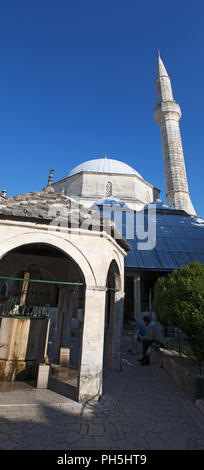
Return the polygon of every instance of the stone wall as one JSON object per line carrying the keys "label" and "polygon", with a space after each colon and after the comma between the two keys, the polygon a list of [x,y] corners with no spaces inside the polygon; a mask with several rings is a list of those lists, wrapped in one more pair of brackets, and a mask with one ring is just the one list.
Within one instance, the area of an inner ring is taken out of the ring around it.
{"label": "stone wall", "polygon": [[61,193],[65,195],[73,195],[71,194],[78,196],[82,193],[82,184],[83,178],[82,174],[77,174],[67,178],[53,184],[53,187],[57,193]]}
{"label": "stone wall", "polygon": [[188,399],[195,402],[195,400],[200,398],[204,398],[204,377],[198,375],[198,366],[191,361],[187,359],[180,357],[177,352],[160,348],[156,348],[152,347],[151,351],[151,355],[161,368],[162,367],[173,380],[183,393],[186,397]]}
{"label": "stone wall", "polygon": [[56,192],[61,192],[62,188],[66,195],[73,196],[80,196],[80,203],[90,206],[99,199],[106,196],[106,186],[109,181],[112,183],[112,193],[111,197],[120,199],[129,205],[129,207],[135,210],[139,209],[150,202],[153,202],[158,195],[159,190],[141,178],[134,175],[96,174],[89,173],[85,173],[72,176],[62,181],[63,182],[54,183],[53,186]]}

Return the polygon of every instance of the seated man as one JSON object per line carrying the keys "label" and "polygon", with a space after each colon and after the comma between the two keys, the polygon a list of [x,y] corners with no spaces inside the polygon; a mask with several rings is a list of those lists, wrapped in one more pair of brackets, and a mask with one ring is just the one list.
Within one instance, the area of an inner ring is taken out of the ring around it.
{"label": "seated man", "polygon": [[144,322],[147,327],[148,333],[147,331],[147,335],[143,336],[140,337],[140,341],[142,341],[143,345],[143,356],[141,360],[140,358],[141,364],[142,365],[147,365],[150,363],[150,359],[148,353],[147,354],[148,347],[152,345],[153,343],[161,347],[165,346],[164,345],[164,340],[162,332],[160,327],[153,322],[151,318],[151,315],[145,315],[143,318]]}
{"label": "seated man", "polygon": [[131,348],[128,352],[135,354],[137,353],[137,342],[139,337],[147,335],[147,329],[145,325],[139,321],[137,321],[133,318],[134,319],[128,322],[133,326],[132,339],[132,350]]}

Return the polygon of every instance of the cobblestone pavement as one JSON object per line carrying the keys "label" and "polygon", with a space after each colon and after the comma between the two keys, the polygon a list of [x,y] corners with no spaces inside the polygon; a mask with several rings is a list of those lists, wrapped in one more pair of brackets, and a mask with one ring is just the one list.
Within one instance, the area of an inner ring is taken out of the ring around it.
{"label": "cobblestone pavement", "polygon": [[[141,367],[135,356],[125,353],[123,357],[123,369],[122,373],[108,374],[106,378],[108,385],[109,391],[99,405],[90,404],[85,407],[53,391],[40,391],[29,388],[7,393],[0,391],[0,449],[42,449],[73,450],[94,449],[113,450],[182,449],[204,449],[204,416],[187,400],[180,393],[163,370],[153,363],[147,367]],[[18,398],[18,406],[14,405]]]}

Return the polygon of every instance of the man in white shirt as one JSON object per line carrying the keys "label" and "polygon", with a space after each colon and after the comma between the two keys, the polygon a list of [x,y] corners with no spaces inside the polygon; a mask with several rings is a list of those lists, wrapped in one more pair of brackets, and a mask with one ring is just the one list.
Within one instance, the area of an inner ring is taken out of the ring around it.
{"label": "man in white shirt", "polygon": [[164,345],[164,340],[163,335],[161,329],[157,324],[152,321],[151,316],[152,315],[146,315],[142,318],[147,328],[148,332],[146,336],[142,336],[141,335],[140,340],[143,344],[143,356],[141,360],[140,358],[141,365],[149,365],[150,361],[149,355],[148,355],[147,351],[149,347],[153,344],[163,347]]}

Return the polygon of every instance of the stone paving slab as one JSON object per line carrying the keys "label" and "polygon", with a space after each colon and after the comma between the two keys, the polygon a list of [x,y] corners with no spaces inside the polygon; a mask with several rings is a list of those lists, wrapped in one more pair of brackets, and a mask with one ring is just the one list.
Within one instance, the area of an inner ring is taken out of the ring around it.
{"label": "stone paving slab", "polygon": [[[107,391],[103,394],[101,400],[97,403],[89,401],[89,402],[85,404],[77,402],[58,392],[49,389],[45,390],[39,390],[28,384],[18,382],[14,383],[0,383],[0,416],[11,416],[15,417],[41,415],[43,406],[46,404],[47,412],[52,412],[55,410],[65,410],[76,413],[91,413],[94,407],[94,412],[111,409],[113,408],[127,382],[127,370],[123,370],[122,372],[112,373],[109,371],[106,375],[106,387]],[[64,388],[62,383],[62,390],[64,393]],[[59,385],[58,389],[60,389],[60,380]]]}
{"label": "stone paving slab", "polygon": [[72,401],[49,390],[43,392],[36,390],[27,389],[25,395],[27,402],[22,403],[23,397],[23,391],[19,390],[18,405],[15,404],[17,390],[11,393],[13,399],[4,396],[4,403],[1,401],[5,392],[0,393],[0,449],[22,449],[93,450],[129,450],[151,450],[155,449],[167,450],[171,449],[188,450],[204,449],[204,418],[193,404],[183,397],[164,370],[159,368],[153,361],[149,367],[141,367],[136,357],[124,352],[123,357],[123,372],[108,376],[109,384],[109,391],[99,404],[90,403],[85,406]]}

